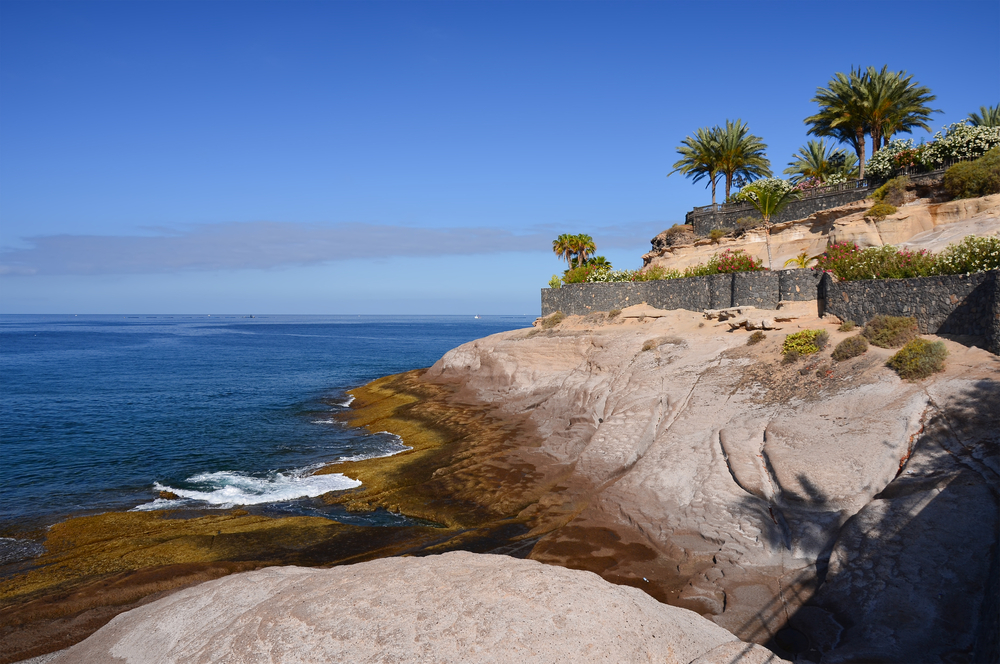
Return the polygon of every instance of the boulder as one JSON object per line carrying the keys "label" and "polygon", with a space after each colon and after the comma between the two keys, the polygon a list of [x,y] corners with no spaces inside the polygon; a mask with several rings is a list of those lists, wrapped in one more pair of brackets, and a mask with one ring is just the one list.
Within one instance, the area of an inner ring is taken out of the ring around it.
{"label": "boulder", "polygon": [[624,662],[691,663],[780,661],[763,647],[743,643],[727,631],[691,611],[660,603],[636,588],[612,585],[595,574],[503,556],[453,552],[442,555],[385,559],[329,569],[278,567],[234,575],[193,587],[120,615],[86,640],[58,654],[50,664],[77,662],[184,662],[192,664],[221,661],[289,664],[323,662]]}

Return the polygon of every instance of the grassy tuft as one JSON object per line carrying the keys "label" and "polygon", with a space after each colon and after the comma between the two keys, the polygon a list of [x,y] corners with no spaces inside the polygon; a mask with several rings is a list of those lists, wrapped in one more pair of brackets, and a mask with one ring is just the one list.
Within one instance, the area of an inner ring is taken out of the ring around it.
{"label": "grassy tuft", "polygon": [[555,327],[565,319],[565,315],[562,311],[557,311],[552,314],[544,318],[543,319],[541,324],[544,329],[551,329]]}
{"label": "grassy tuft", "polygon": [[764,340],[767,336],[761,331],[754,331],[749,337],[747,341],[748,346],[754,345]]}
{"label": "grassy tuft", "polygon": [[865,217],[880,221],[884,220],[887,216],[897,212],[897,208],[891,204],[885,203],[877,203],[865,213]]}
{"label": "grassy tuft", "polygon": [[855,329],[856,325],[854,321],[848,320],[842,322],[838,329],[839,331],[844,332],[849,332]]}

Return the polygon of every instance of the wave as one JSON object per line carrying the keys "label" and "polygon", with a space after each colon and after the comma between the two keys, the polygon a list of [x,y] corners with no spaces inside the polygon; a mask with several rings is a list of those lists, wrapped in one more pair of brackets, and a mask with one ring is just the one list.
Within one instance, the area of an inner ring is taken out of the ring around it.
{"label": "wave", "polygon": [[198,474],[188,478],[187,483],[201,487],[197,489],[175,488],[158,482],[154,483],[154,490],[173,492],[179,499],[158,499],[135,507],[132,511],[143,511],[174,508],[186,502],[204,502],[214,507],[227,508],[242,505],[253,505],[288,501],[321,495],[328,492],[360,487],[361,482],[338,473],[322,475],[305,474],[314,468],[303,468],[288,473],[274,472],[265,477],[257,477],[244,473],[225,471]]}
{"label": "wave", "polygon": [[336,402],[335,405],[342,408],[346,408],[350,406],[355,400],[355,396],[348,394],[346,399],[342,402]]}
{"label": "wave", "polygon": [[338,463],[388,457],[414,449],[405,444],[400,436],[387,431],[380,431],[366,438],[365,442],[369,450],[355,455],[338,457],[333,463]]}

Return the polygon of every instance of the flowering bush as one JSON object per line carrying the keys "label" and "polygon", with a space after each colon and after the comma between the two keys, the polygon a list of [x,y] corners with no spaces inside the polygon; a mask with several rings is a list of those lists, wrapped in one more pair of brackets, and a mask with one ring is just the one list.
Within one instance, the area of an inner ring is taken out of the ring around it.
{"label": "flowering bush", "polygon": [[752,271],[759,271],[764,269],[762,263],[741,249],[735,250],[727,249],[720,254],[716,254],[709,260],[708,265],[711,274],[722,273],[730,273]]}
{"label": "flowering bush", "polygon": [[825,183],[827,185],[841,184],[846,182],[850,179],[847,174],[841,173],[836,173],[831,175],[827,176]]}
{"label": "flowering bush", "polygon": [[881,179],[890,177],[896,171],[905,167],[916,168],[920,170],[930,170],[926,162],[925,155],[927,151],[927,145],[914,146],[913,139],[896,139],[877,151],[869,160],[866,165],[866,175],[872,178]]}
{"label": "flowering bush", "polygon": [[925,250],[914,251],[908,250],[899,250],[892,246],[872,247],[862,251],[853,243],[843,243],[832,246],[817,259],[816,269],[832,272],[839,280],[877,279],[882,278],[909,278],[933,274],[934,257]]}
{"label": "flowering bush", "polygon": [[678,270],[665,268],[661,266],[652,266],[642,270],[613,270],[609,268],[598,268],[587,275],[586,283],[612,283],[649,281],[678,278],[684,275]]}
{"label": "flowering bush", "polygon": [[574,268],[566,271],[562,278],[563,283],[567,284],[580,283],[584,283],[588,281],[590,276],[597,271],[607,269],[601,267],[590,265],[585,265],[580,267]]}
{"label": "flowering bush", "polygon": [[984,237],[968,236],[957,244],[951,244],[935,258],[934,274],[967,274],[1000,268],[1000,237]]}
{"label": "flowering bush", "polygon": [[932,167],[938,167],[948,160],[959,159],[974,159],[980,157],[993,148],[1000,146],[1000,127],[978,126],[971,126],[966,119],[948,126],[935,134],[933,142],[927,144],[924,156],[925,162]]}
{"label": "flowering bush", "polygon": [[825,330],[817,329],[809,329],[787,335],[782,346],[782,354],[787,355],[794,352],[797,356],[816,353],[820,351],[826,344],[828,340],[828,334]]}
{"label": "flowering bush", "polygon": [[743,188],[736,196],[737,201],[751,202],[757,199],[757,191],[779,194],[779,196],[795,188],[790,182],[779,178],[765,178],[757,180]]}
{"label": "flowering bush", "polygon": [[813,178],[804,179],[797,183],[794,188],[799,191],[806,191],[824,186],[829,182],[824,182],[818,178],[812,177]]}

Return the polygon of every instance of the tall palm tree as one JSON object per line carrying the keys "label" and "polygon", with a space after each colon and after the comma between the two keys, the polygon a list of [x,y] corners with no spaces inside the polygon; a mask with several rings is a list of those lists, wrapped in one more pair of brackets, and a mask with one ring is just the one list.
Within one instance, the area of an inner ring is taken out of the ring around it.
{"label": "tall palm tree", "polygon": [[978,114],[974,112],[968,116],[973,126],[997,127],[1000,126],[1000,105],[990,106],[992,107],[981,106]]}
{"label": "tall palm tree", "polygon": [[749,133],[748,126],[739,119],[734,122],[727,119],[725,127],[719,127],[714,130],[717,136],[718,170],[726,176],[725,192],[727,201],[729,197],[734,178],[739,178],[744,181],[751,182],[758,178],[771,176],[770,163],[765,154],[767,147],[760,138]]}
{"label": "tall palm tree", "polygon": [[915,84],[905,71],[891,72],[884,65],[881,71],[869,66],[865,73],[862,86],[867,112],[867,122],[872,140],[872,155],[890,141],[893,133],[909,133],[915,128],[929,129],[928,122],[932,113],[941,113],[939,109],[931,109],[926,105],[937,98],[931,94],[929,88]]}
{"label": "tall palm tree", "polygon": [[572,235],[572,244],[573,252],[576,256],[577,262],[577,267],[583,266],[590,255],[596,252],[596,245],[592,237],[586,234]]}
{"label": "tall palm tree", "polygon": [[682,156],[673,166],[674,170],[669,175],[679,172],[696,183],[708,176],[712,194],[712,204],[716,205],[716,189],[719,172],[718,165],[717,134],[715,130],[707,128],[699,128],[694,135],[686,137],[682,142],[682,146],[677,148],[677,152]]}
{"label": "tall palm tree", "polygon": [[840,149],[836,149],[831,145],[829,146],[822,140],[809,140],[806,145],[801,147],[783,172],[791,177],[791,181],[796,183],[806,179],[815,178],[823,182],[832,175],[845,171],[853,171],[857,161],[854,156]]}
{"label": "tall palm tree", "polygon": [[806,125],[811,125],[808,134],[837,138],[838,141],[850,143],[855,149],[860,166],[859,177],[864,179],[865,149],[865,135],[869,129],[867,108],[865,103],[864,82],[865,73],[859,68],[852,69],[849,75],[838,71],[825,88],[818,88],[812,101],[819,105],[819,112],[805,119]]}
{"label": "tall palm tree", "polygon": [[557,239],[553,241],[552,245],[553,251],[561,260],[566,260],[569,267],[572,268],[572,259],[575,252],[573,248],[573,239],[575,236],[563,233],[559,235]]}

